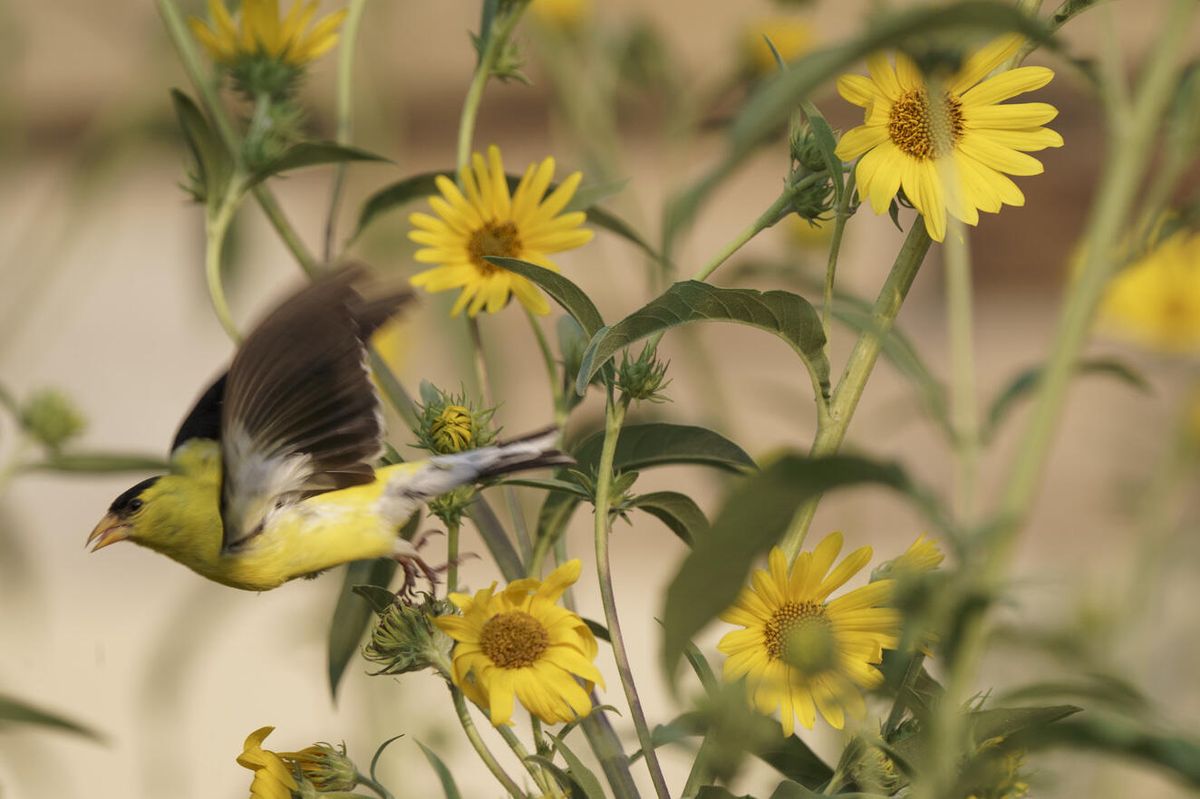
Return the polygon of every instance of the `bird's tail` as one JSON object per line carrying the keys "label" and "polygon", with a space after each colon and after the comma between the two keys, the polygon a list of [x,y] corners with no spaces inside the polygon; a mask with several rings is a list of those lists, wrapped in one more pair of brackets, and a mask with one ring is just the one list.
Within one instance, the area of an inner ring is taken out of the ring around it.
{"label": "bird's tail", "polygon": [[[551,427],[525,436],[495,445],[448,455],[435,456],[422,463],[415,471],[399,472],[395,478],[389,480],[385,492],[385,500],[403,514],[411,513],[416,504],[424,502],[466,484],[473,484],[506,474],[547,467],[571,465],[575,462],[570,456],[556,448],[557,428]],[[407,512],[400,508],[408,504]]]}

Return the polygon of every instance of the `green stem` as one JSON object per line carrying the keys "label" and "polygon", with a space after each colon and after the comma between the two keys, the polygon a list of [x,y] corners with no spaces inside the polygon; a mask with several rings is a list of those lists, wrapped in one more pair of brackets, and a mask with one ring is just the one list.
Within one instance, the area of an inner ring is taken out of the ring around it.
{"label": "green stem", "polygon": [[856,170],[851,168],[844,187],[844,192],[836,208],[832,235],[826,270],[822,311],[822,321],[827,347],[831,346],[832,326],[832,311],[837,265],[846,225],[850,215],[850,204],[856,188]]}
{"label": "green stem", "polygon": [[657,756],[650,730],[638,695],[621,630],[615,600],[609,550],[610,522],[610,495],[616,446],[627,407],[625,403],[615,401],[610,388],[606,408],[606,428],[597,474],[594,525],[597,568],[601,597],[615,660],[647,767],[659,799],[671,799]]}
{"label": "green stem", "polygon": [[207,220],[205,266],[206,281],[213,310],[224,330],[235,343],[240,343],[241,336],[232,318],[224,292],[221,270],[223,245],[227,231],[242,197],[240,175],[235,173],[231,178],[225,195],[221,200],[216,210]]}
{"label": "green stem", "polygon": [[703,785],[708,784],[711,778],[708,764],[712,754],[717,749],[717,745],[711,737],[706,735],[703,740],[695,756],[681,795],[685,799],[692,799]]}
{"label": "green stem", "polygon": [[461,525],[458,521],[447,525],[447,593],[457,592],[458,582],[458,564],[460,529]]}
{"label": "green stem", "polygon": [[557,364],[545,334],[535,316],[527,309],[523,309],[529,322],[539,349],[546,370],[550,388],[556,426],[561,430],[567,420],[567,410],[563,394],[563,388],[559,377]]}
{"label": "green stem", "polygon": [[[819,427],[809,452],[812,457],[832,455],[839,450],[858,404],[882,348],[883,339],[890,331],[931,243],[922,218],[916,217],[873,306],[870,327],[862,332],[857,340],[834,392],[827,416],[819,416]],[[798,512],[781,544],[782,550],[793,560],[803,544],[820,500],[819,496],[808,501]]]}
{"label": "green stem", "polygon": [[[192,37],[174,0],[158,0],[158,8],[169,36],[180,58],[183,68],[199,94],[204,110],[215,125],[222,140],[237,165],[242,162],[241,145],[238,135],[221,102],[218,83],[208,78]],[[252,191],[261,208],[287,248],[309,276],[315,276],[319,271],[318,263],[287,219],[271,191],[264,184],[257,184]]]}
{"label": "green stem", "polygon": [[486,766],[509,795],[515,799],[524,799],[524,793],[516,783],[504,770],[481,737],[470,715],[468,707],[461,691],[452,685],[448,687],[451,693],[455,710],[461,725],[470,743]]}
{"label": "green stem", "polygon": [[[353,128],[353,70],[357,40],[366,0],[350,0],[342,30],[338,55],[336,91],[336,142],[347,146],[351,141]],[[336,167],[325,227],[323,254],[323,259],[327,262],[332,261],[338,211],[343,193],[347,164],[340,161]]]}
{"label": "green stem", "polygon": [[390,791],[380,783],[369,776],[358,772],[356,778],[358,783],[366,787],[374,792],[382,799],[395,799]]}
{"label": "green stem", "polygon": [[481,31],[480,35],[487,35],[487,44],[481,54],[466,95],[460,117],[458,132],[456,163],[456,172],[460,173],[467,168],[470,159],[479,106],[481,102],[484,90],[499,57],[526,4],[516,4],[515,7],[502,14],[498,14],[493,23],[491,31]]}
{"label": "green stem", "polygon": [[529,760],[531,754],[510,727],[504,725],[495,727],[497,731],[505,741],[544,794],[549,796],[555,793],[552,787],[552,783],[547,777],[541,768]]}
{"label": "green stem", "polygon": [[950,413],[958,462],[955,497],[956,516],[961,524],[969,524],[973,519],[978,470],[980,437],[973,354],[972,289],[970,256],[966,225],[955,219],[950,219],[945,246],[946,293],[951,370]]}
{"label": "green stem", "polygon": [[759,217],[732,240],[707,263],[696,272],[692,279],[699,281],[704,281],[724,262],[761,231],[775,224],[786,210],[792,201],[793,195],[793,189],[786,189]]}

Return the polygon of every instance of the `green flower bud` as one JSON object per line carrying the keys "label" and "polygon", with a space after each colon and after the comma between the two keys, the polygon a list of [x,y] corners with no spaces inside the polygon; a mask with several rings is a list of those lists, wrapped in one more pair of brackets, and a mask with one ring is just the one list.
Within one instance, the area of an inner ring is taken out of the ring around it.
{"label": "green flower bud", "polygon": [[25,403],[20,412],[20,423],[25,432],[48,448],[55,451],[59,450],[63,444],[81,434],[86,426],[86,421],[69,398],[60,391],[53,389],[46,389],[36,393]]}
{"label": "green flower bud", "polygon": [[629,360],[628,353],[624,355],[617,375],[616,386],[628,399],[655,402],[666,402],[666,397],[661,393],[670,383],[665,377],[669,364],[659,361],[656,357],[656,351],[648,344],[637,359]]}
{"label": "green flower bud", "polygon": [[317,743],[298,752],[279,753],[280,757],[297,768],[302,778],[301,783],[310,783],[315,792],[335,792],[352,790],[358,783],[358,770],[354,763],[347,757],[344,743],[336,748],[326,743]]}
{"label": "green flower bud", "polygon": [[477,410],[465,397],[465,393],[451,394],[444,392],[427,382],[423,382],[420,389],[423,403],[419,408],[418,429],[418,446],[436,454],[451,454],[486,446],[496,438],[496,432],[490,425],[494,409]]}
{"label": "green flower bud", "polygon": [[827,171],[827,165],[820,146],[809,124],[803,122],[794,126],[789,137],[789,142],[791,157],[795,163],[808,173],[819,173]]}
{"label": "green flower bud", "polygon": [[398,674],[422,670],[432,667],[441,670],[448,663],[454,641],[431,622],[434,617],[456,613],[450,602],[426,594],[420,605],[410,605],[397,601],[381,612],[363,654],[367,660],[381,664],[382,668],[374,674]]}
{"label": "green flower bud", "polygon": [[475,498],[477,491],[474,486],[461,486],[432,500],[427,503],[430,513],[439,519],[448,526],[456,526],[460,524],[463,516]]}
{"label": "green flower bud", "polygon": [[235,88],[248,100],[252,102],[261,97],[269,98],[276,103],[292,99],[304,74],[303,67],[288,62],[263,53],[245,53],[227,68]]}

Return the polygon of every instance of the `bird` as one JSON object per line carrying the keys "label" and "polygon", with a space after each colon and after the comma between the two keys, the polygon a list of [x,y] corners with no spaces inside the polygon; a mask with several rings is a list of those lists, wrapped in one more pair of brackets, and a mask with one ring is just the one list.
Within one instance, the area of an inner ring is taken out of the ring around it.
{"label": "bird", "polygon": [[419,574],[436,586],[437,576],[413,543],[398,536],[399,530],[425,502],[458,487],[518,471],[571,464],[571,458],[555,448],[558,432],[552,428],[492,446],[379,467],[374,466],[385,449],[382,405],[369,374],[367,342],[372,332],[413,300],[410,291],[391,291],[367,300],[353,285],[362,279],[362,268],[345,267],[306,286],[279,304],[246,336],[226,371],[204,391],[178,429],[171,448],[168,473],[147,478],[117,496],[88,537],[93,552],[125,540],[165,555],[204,577],[230,587],[252,591],[268,591],[296,578],[313,576],[346,562],[383,557],[394,558],[404,569],[403,593],[411,593]]}

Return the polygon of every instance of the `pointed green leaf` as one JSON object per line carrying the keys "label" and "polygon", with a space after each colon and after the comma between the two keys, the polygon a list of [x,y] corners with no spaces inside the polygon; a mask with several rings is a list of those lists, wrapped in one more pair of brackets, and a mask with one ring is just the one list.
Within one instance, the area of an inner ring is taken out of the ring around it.
{"label": "pointed green leaf", "polygon": [[[995,708],[967,713],[968,730],[971,739],[977,745],[996,738],[1006,739],[1012,736],[1042,729],[1082,710],[1069,704],[1045,707]],[[892,743],[892,749],[909,764],[923,762],[930,742],[926,735],[915,734]]]}
{"label": "pointed green leaf", "polygon": [[664,256],[656,250],[629,224],[614,214],[598,207],[586,208],[588,222],[593,225],[625,239],[636,246],[651,258],[661,264],[665,263]]}
{"label": "pointed green leaf", "polygon": [[633,499],[631,506],[646,512],[659,519],[687,545],[692,546],[697,539],[704,536],[708,532],[709,524],[703,512],[691,498],[681,493],[669,491],[663,491],[639,495]]}
{"label": "pointed green leaf", "polygon": [[0,729],[15,724],[38,726],[82,736],[102,743],[102,736],[90,728],[56,713],[40,709],[23,701],[10,696],[0,695]]}
{"label": "pointed green leaf", "polygon": [[825,351],[825,338],[819,314],[803,297],[786,291],[761,292],[756,290],[719,288],[699,281],[684,281],[673,285],[662,295],[618,323],[595,334],[588,346],[576,385],[577,392],[582,395],[595,374],[620,350],[640,340],[682,324],[706,321],[723,321],[749,325],[774,333],[790,344],[808,368],[817,396],[828,399],[830,387],[830,366]]}
{"label": "pointed green leaf", "polygon": [[598,778],[561,739],[557,739],[555,745],[567,764],[571,780],[582,789],[584,795],[589,799],[606,799],[606,795]]}
{"label": "pointed green leaf", "polygon": [[567,480],[526,478],[510,478],[502,481],[499,485],[507,485],[536,488],[551,491],[559,491],[578,496],[584,499],[591,499],[590,494],[578,484]]}
{"label": "pointed green leaf", "polygon": [[478,494],[467,510],[467,515],[476,526],[495,563],[507,581],[512,581],[524,576],[524,568],[519,555],[493,508],[482,495]]}
{"label": "pointed green leaf", "polygon": [[188,95],[176,89],[171,89],[171,98],[177,118],[196,166],[197,188],[203,189],[205,203],[212,205],[220,201],[233,170],[233,162],[226,147],[212,128],[204,114]]}
{"label": "pointed green leaf", "polygon": [[[993,437],[1014,406],[1019,400],[1032,394],[1040,384],[1045,368],[1039,365],[1023,370],[998,394],[989,409],[985,426],[980,436],[985,443]],[[1131,367],[1116,359],[1099,357],[1081,360],[1077,365],[1075,370],[1078,375],[1105,375],[1117,378],[1143,393],[1150,393],[1152,389],[1148,381]]]}
{"label": "pointed green leaf", "polygon": [[629,178],[609,181],[601,183],[584,183],[579,186],[569,202],[563,209],[563,213],[586,211],[601,202],[620,193],[629,184]]}
{"label": "pointed green leaf", "polygon": [[1196,788],[1200,788],[1200,741],[1193,736],[1161,730],[1161,722],[1153,723],[1113,714],[1098,714],[1090,712],[1084,716],[1059,722],[1022,736],[1021,743],[1032,748],[1060,746],[1086,750],[1158,768]]}
{"label": "pointed green leaf", "polygon": [[132,454],[102,453],[82,453],[76,452],[52,455],[43,460],[23,465],[21,471],[51,471],[67,473],[115,473],[166,472],[171,468],[165,460],[151,456]]}
{"label": "pointed green leaf", "polygon": [[813,103],[805,101],[801,105],[827,170],[832,180],[834,191],[835,203],[839,205],[845,189],[845,177],[842,160],[835,153],[837,142],[834,132],[825,118]]}
{"label": "pointed green leaf", "polygon": [[502,257],[488,257],[487,260],[501,267],[527,278],[543,289],[579,323],[589,337],[594,335],[604,324],[603,319],[593,303],[573,282],[556,272],[522,260]]}
{"label": "pointed green leaf", "polygon": [[[697,464],[738,472],[756,468],[753,459],[736,444],[713,431],[701,427],[655,422],[625,426],[620,432],[614,457],[614,469],[621,471],[631,471],[656,466],[682,464]],[[594,472],[598,465],[604,435],[600,430],[569,449],[583,472]]]}
{"label": "pointed green leaf", "polygon": [[373,586],[383,590],[389,585],[398,565],[393,559],[380,558],[352,562],[345,568],[342,584],[330,623],[327,650],[327,673],[331,696],[336,699],[340,682],[350,661],[358,652],[359,646],[373,616],[372,606],[354,590],[362,586]]}
{"label": "pointed green leaf", "polygon": [[833,489],[868,483],[883,485],[912,496],[919,494],[900,466],[849,456],[814,458],[788,454],[757,474],[748,477],[732,491],[717,516],[708,535],[698,540],[668,588],[663,616],[664,632],[663,663],[672,679],[677,662],[693,636],[734,603],[751,570],[752,564],[782,538],[795,514],[805,502]]}
{"label": "pointed green leaf", "polygon": [[387,158],[362,149],[329,141],[300,142],[290,147],[280,155],[255,171],[247,180],[247,187],[253,186],[273,176],[305,167],[353,161],[365,161],[390,162]]}
{"label": "pointed green leaf", "polygon": [[426,758],[436,773],[445,795],[446,799],[461,799],[461,795],[458,789],[452,774],[437,754],[417,740],[418,747],[420,747]]}

